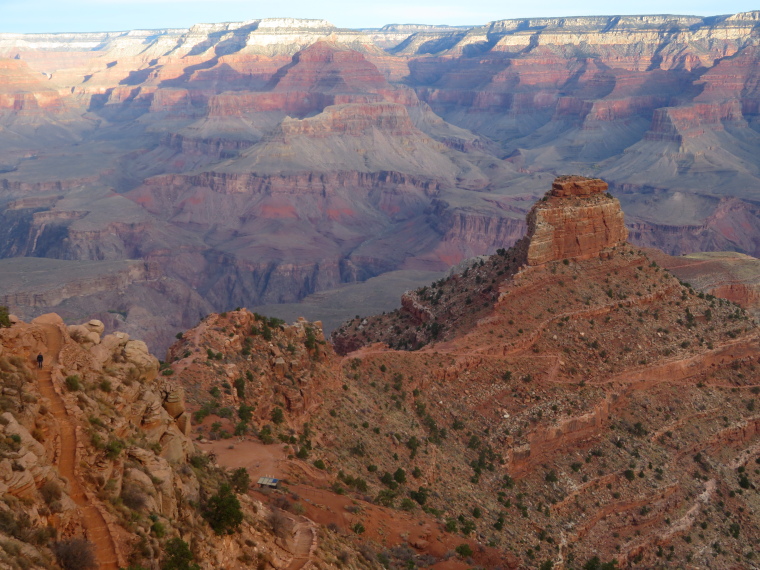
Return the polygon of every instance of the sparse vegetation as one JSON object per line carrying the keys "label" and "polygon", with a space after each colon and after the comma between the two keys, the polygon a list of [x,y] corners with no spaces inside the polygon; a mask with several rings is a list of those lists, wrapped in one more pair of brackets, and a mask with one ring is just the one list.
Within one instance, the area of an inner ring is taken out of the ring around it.
{"label": "sparse vegetation", "polygon": [[55,543],[52,548],[59,565],[65,570],[86,570],[95,569],[97,566],[93,545],[87,540],[79,538],[73,538],[68,540]]}
{"label": "sparse vegetation", "polygon": [[225,483],[221,485],[220,489],[216,494],[209,498],[202,509],[202,514],[216,534],[221,535],[234,533],[243,521],[243,513],[242,513],[239,500],[235,496],[230,485]]}

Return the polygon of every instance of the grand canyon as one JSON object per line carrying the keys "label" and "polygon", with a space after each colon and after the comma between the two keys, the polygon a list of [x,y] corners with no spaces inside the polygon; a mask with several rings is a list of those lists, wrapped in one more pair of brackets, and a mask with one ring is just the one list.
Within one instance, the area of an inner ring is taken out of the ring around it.
{"label": "grand canyon", "polygon": [[0,34],[0,428],[0,566],[9,568],[116,569],[520,568],[608,570],[614,568],[756,568],[760,539],[760,418],[758,411],[760,349],[760,76],[760,11],[713,17],[654,15],[501,20],[475,27],[391,25],[376,29],[340,29],[323,20],[256,20],[173,29],[71,34]]}
{"label": "grand canyon", "polygon": [[468,28],[399,25],[369,30],[341,30],[322,20],[256,20],[179,29],[80,34],[0,34],[2,157],[0,184],[1,267],[27,257],[25,271],[40,277],[32,283],[3,282],[5,304],[28,319],[54,308],[68,319],[99,318],[109,331],[119,328],[143,337],[155,351],[164,351],[173,335],[212,311],[299,301],[311,294],[397,272],[410,272],[412,288],[465,259],[511,246],[525,232],[524,215],[556,175],[571,173],[604,178],[624,208],[632,243],[673,254],[728,250],[755,256],[760,252],[757,192],[760,98],[757,69],[760,11],[717,17],[637,16],[506,20]]}

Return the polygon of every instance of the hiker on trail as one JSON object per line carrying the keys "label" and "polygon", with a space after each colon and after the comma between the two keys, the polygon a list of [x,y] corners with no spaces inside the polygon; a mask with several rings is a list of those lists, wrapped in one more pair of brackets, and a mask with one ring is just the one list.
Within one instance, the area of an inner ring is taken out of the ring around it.
{"label": "hiker on trail", "polygon": [[38,366],[38,369],[42,369],[43,367],[43,355],[40,353],[39,353],[36,358]]}

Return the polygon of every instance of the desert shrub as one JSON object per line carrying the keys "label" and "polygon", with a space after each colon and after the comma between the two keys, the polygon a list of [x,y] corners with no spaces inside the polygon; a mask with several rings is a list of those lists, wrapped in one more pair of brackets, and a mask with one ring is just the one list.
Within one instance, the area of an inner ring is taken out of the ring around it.
{"label": "desert shrub", "polygon": [[415,502],[408,498],[404,498],[401,503],[400,508],[405,511],[411,511],[415,509]]}
{"label": "desert shrub", "polygon": [[0,306],[0,328],[9,327],[11,326],[9,315],[8,306]]}
{"label": "desert shrub", "polygon": [[58,542],[53,545],[52,549],[60,566],[65,570],[84,570],[95,569],[97,565],[92,543],[84,539],[78,538],[74,538],[69,540]]}
{"label": "desert shrub", "polygon": [[115,460],[120,455],[126,445],[120,440],[116,439],[112,439],[105,445],[106,456],[108,459]]}
{"label": "desert shrub", "polygon": [[28,514],[24,513],[16,519],[12,510],[4,510],[0,512],[0,531],[6,534],[19,538],[24,537],[30,523]]}
{"label": "desert shrub", "polygon": [[583,570],[616,570],[618,562],[615,558],[611,562],[602,563],[598,556],[594,556],[594,557],[588,560],[583,567]]}
{"label": "desert shrub", "polygon": [[467,543],[463,543],[455,548],[456,553],[463,558],[468,558],[472,556],[473,552],[471,547]]}
{"label": "desert shrub", "polygon": [[151,531],[157,538],[161,538],[165,536],[166,532],[166,528],[164,524],[156,520],[151,526]]}
{"label": "desert shrub", "polygon": [[375,502],[384,506],[389,507],[393,506],[394,501],[397,496],[397,492],[391,489],[382,489],[378,494],[375,500]]}
{"label": "desert shrub", "polygon": [[317,340],[314,331],[311,327],[306,327],[306,334],[305,347],[310,350],[314,350],[317,345]]}
{"label": "desert shrub", "polygon": [[245,398],[245,381],[242,376],[235,379],[233,383],[236,390],[237,396],[241,400]]}
{"label": "desert shrub", "polygon": [[230,481],[232,485],[236,492],[241,493],[246,493],[250,486],[250,476],[246,468],[242,467],[234,470],[230,477]]}
{"label": "desert shrub", "polygon": [[277,407],[272,410],[271,417],[271,421],[278,425],[284,422],[284,413],[282,409]]}
{"label": "desert shrub", "polygon": [[268,520],[274,534],[280,538],[284,538],[287,536],[289,529],[289,518],[284,514],[282,510],[277,509],[273,509],[270,513]]}
{"label": "desert shrub", "polygon": [[430,492],[427,488],[420,486],[418,491],[411,490],[409,493],[410,497],[420,505],[424,505],[426,502]]}
{"label": "desert shrub", "polygon": [[130,509],[135,510],[143,509],[147,502],[147,497],[139,488],[132,484],[126,484],[122,487],[121,496],[123,504]]}
{"label": "desert shrub", "polygon": [[230,485],[223,483],[217,493],[208,500],[204,506],[202,514],[216,534],[220,535],[225,534],[232,534],[239,527],[243,520],[243,514],[238,499],[234,494]]}
{"label": "desert shrub", "polygon": [[61,499],[62,491],[60,486],[56,481],[50,480],[44,483],[40,489],[40,493],[42,497],[46,504],[50,505],[53,501],[57,501]]}
{"label": "desert shrub", "polygon": [[194,557],[187,543],[180,538],[176,537],[167,541],[165,547],[165,557],[161,567],[162,570],[199,570],[199,566],[193,563]]}
{"label": "desert shrub", "polygon": [[389,472],[386,472],[380,477],[380,481],[394,491],[398,487],[398,483],[393,479],[393,475]]}
{"label": "desert shrub", "polygon": [[47,545],[54,539],[57,537],[57,529],[49,524],[48,526],[36,527],[29,537],[29,541],[37,545]]}
{"label": "desert shrub", "polygon": [[274,443],[275,439],[272,435],[271,426],[265,425],[260,429],[258,436],[262,443],[266,444],[270,444]]}
{"label": "desert shrub", "polygon": [[246,423],[250,422],[253,416],[254,407],[244,404],[240,404],[238,411],[238,416],[242,422]]}
{"label": "desert shrub", "polygon": [[209,455],[201,453],[190,456],[189,462],[191,466],[200,469],[207,467],[210,461]]}
{"label": "desert shrub", "polygon": [[636,422],[631,430],[632,433],[636,436],[642,437],[646,435],[647,435],[648,432],[641,422]]}
{"label": "desert shrub", "polygon": [[406,446],[411,450],[411,454],[412,458],[415,457],[417,450],[420,446],[421,444],[417,437],[413,436],[407,441]]}
{"label": "desert shrub", "polygon": [[80,380],[79,376],[75,375],[71,375],[65,378],[65,384],[68,391],[78,391],[81,387]]}
{"label": "desert shrub", "polygon": [[324,470],[326,467],[324,462],[322,459],[318,459],[313,462],[313,465],[317,468],[321,470]]}

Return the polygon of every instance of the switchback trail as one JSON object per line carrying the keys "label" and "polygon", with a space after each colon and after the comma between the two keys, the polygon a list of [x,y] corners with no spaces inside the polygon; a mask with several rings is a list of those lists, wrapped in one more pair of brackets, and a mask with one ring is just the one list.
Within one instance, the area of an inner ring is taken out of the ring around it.
{"label": "switchback trail", "polygon": [[38,372],[38,382],[41,394],[50,401],[50,412],[57,422],[60,430],[60,449],[57,459],[57,465],[60,475],[68,480],[68,493],[78,507],[87,539],[93,543],[99,570],[118,570],[119,566],[115,545],[104,518],[100,512],[88,499],[75,472],[77,441],[76,425],[67,412],[63,400],[54,387],[51,375],[51,368],[61,350],[61,332],[53,325],[42,325],[47,338],[48,364]]}

